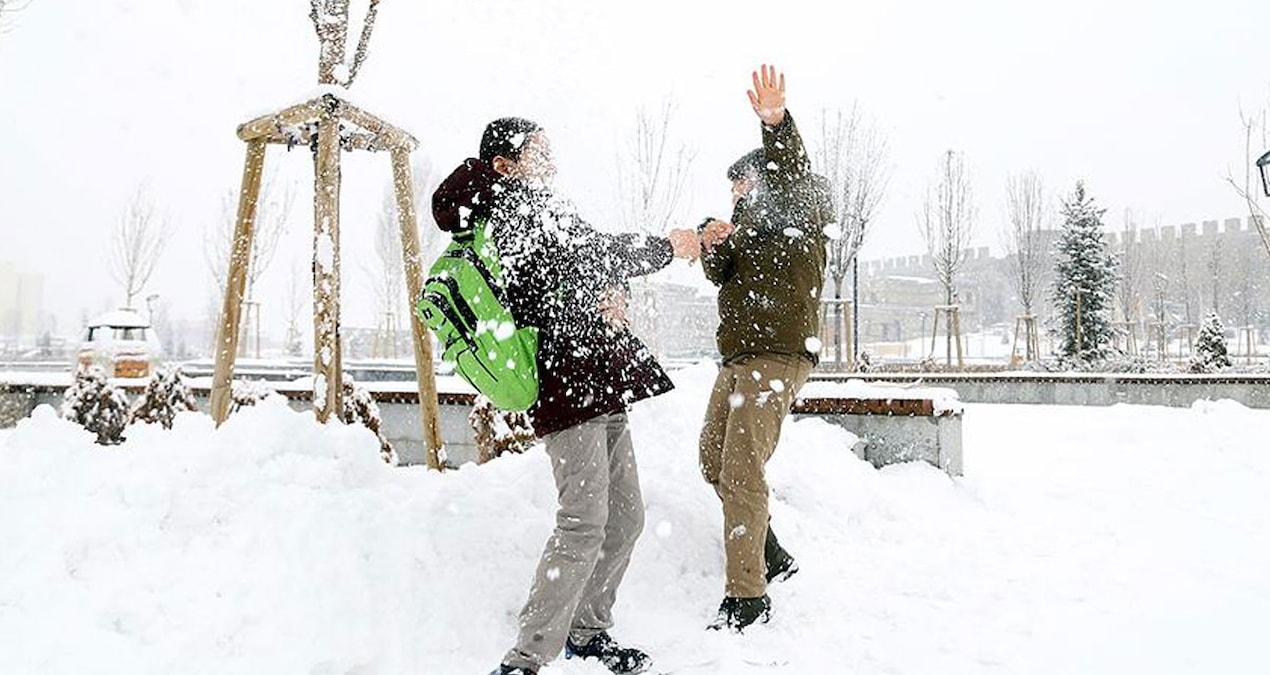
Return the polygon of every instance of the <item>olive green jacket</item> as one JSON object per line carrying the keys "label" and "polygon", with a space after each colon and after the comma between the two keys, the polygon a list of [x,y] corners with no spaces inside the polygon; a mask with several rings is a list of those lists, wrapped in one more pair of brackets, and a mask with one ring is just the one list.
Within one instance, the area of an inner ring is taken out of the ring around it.
{"label": "olive green jacket", "polygon": [[717,334],[718,347],[726,364],[750,354],[775,353],[804,356],[815,362],[819,329],[820,301],[826,258],[824,228],[836,218],[826,179],[814,173],[792,116],[787,111],[783,122],[776,126],[762,125],[763,147],[766,161],[760,172],[758,186],[736,204],[731,221],[736,228],[732,235],[705,253],[702,259],[706,278],[719,287],[718,304],[720,323]]}

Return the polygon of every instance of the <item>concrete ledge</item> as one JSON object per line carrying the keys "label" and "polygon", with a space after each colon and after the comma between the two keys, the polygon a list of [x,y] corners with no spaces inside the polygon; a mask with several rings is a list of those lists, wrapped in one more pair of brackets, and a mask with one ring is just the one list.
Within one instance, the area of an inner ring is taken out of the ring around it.
{"label": "concrete ledge", "polygon": [[905,395],[910,392],[878,390],[879,396],[871,398],[824,395],[825,387],[813,387],[815,395],[799,398],[792,411],[796,418],[819,417],[844,428],[860,439],[851,450],[861,458],[879,468],[891,464],[915,461],[925,461],[953,476],[963,475],[962,430],[962,410],[955,400],[935,398],[890,398],[887,394]]}

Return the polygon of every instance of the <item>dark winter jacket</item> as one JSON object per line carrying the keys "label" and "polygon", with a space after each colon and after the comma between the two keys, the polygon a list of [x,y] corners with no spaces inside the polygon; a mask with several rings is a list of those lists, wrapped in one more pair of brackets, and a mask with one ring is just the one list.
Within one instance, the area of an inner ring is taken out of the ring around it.
{"label": "dark winter jacket", "polygon": [[759,185],[736,204],[732,217],[735,233],[703,255],[703,268],[708,279],[719,287],[718,308],[720,319],[716,343],[726,363],[750,354],[775,353],[804,356],[815,362],[817,358],[807,340],[819,336],[819,305],[826,261],[824,228],[835,219],[826,180],[813,173],[801,139],[791,115],[787,111],[784,121],[775,127],[762,124],[764,161],[759,164]]}
{"label": "dark winter jacket", "polygon": [[674,387],[647,347],[627,329],[610,327],[597,309],[606,290],[626,291],[628,279],[667,267],[674,255],[668,238],[600,233],[579,217],[571,205],[548,192],[508,179],[495,184],[489,204],[489,232],[498,249],[506,286],[507,305],[519,325],[539,328],[539,399],[528,411],[539,437],[559,431],[595,417],[625,410],[631,403],[667,392]]}

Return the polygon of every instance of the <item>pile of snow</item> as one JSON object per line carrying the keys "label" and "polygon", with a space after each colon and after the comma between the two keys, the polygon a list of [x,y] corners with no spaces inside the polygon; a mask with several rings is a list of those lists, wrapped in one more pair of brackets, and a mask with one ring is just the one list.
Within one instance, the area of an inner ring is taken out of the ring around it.
{"label": "pile of snow", "polygon": [[[789,423],[770,468],[774,524],[804,571],[772,590],[775,620],[742,636],[703,631],[722,594],[721,519],[715,497],[698,478],[695,439],[713,373],[701,365],[676,374],[679,390],[638,406],[631,416],[649,518],[618,602],[616,637],[648,648],[663,671],[734,675],[748,673],[1226,673],[1254,671],[1268,661],[1261,633],[1270,620],[1270,452],[1270,414],[1224,402],[1199,404],[1188,410],[1141,407],[1079,408],[968,405],[965,418],[966,478],[952,479],[922,463],[875,470],[849,452],[850,434],[817,419]],[[556,498],[547,462],[540,449],[443,474],[384,465],[375,435],[360,426],[319,425],[274,397],[235,415],[218,431],[200,414],[180,414],[172,431],[138,425],[123,445],[105,448],[45,407],[0,440],[0,673],[358,673],[488,673],[512,642],[519,609],[553,519]],[[543,674],[603,675],[599,665],[560,661]]]}

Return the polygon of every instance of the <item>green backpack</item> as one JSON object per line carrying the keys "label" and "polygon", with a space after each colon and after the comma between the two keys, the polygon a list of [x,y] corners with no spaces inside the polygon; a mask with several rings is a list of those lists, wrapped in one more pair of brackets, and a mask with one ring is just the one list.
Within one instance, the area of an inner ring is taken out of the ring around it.
{"label": "green backpack", "polygon": [[536,363],[538,344],[537,328],[518,328],[504,301],[501,268],[495,246],[486,236],[486,222],[480,221],[472,229],[454,234],[452,243],[431,267],[422,295],[415,307],[417,315],[434,333],[442,344],[442,360],[454,364],[459,375],[501,410],[520,411],[528,409],[538,398],[538,379]]}

